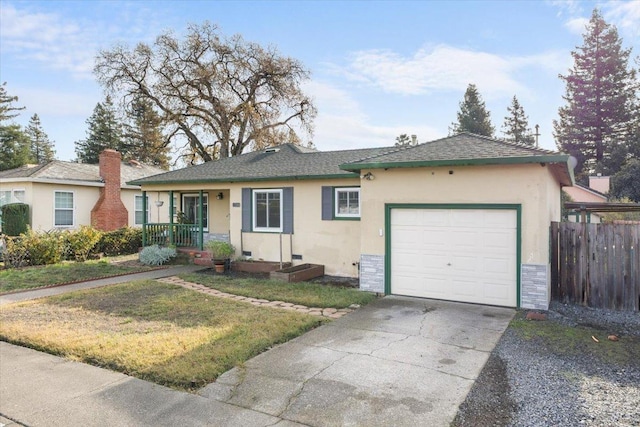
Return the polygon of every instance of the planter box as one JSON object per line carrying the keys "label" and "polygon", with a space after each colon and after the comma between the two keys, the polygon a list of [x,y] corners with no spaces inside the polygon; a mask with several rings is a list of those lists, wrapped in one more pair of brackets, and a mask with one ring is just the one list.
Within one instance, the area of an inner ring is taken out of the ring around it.
{"label": "planter box", "polygon": [[275,280],[279,280],[287,282],[296,282],[309,280],[324,275],[324,265],[310,264],[303,264],[298,266],[281,269],[270,273],[270,279]]}
{"label": "planter box", "polygon": [[[254,261],[234,261],[231,265],[231,269],[238,272],[257,273],[268,273],[280,269],[280,262]],[[291,263],[287,262],[282,264],[283,268],[287,268],[291,266]]]}

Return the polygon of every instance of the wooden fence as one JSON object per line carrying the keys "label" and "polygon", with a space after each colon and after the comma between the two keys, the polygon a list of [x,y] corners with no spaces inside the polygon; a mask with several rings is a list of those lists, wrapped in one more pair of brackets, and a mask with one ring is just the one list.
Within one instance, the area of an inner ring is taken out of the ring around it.
{"label": "wooden fence", "polygon": [[551,288],[552,298],[564,302],[576,303],[592,307],[634,311],[640,311],[640,224],[592,224],[561,222],[552,222],[551,227]]}

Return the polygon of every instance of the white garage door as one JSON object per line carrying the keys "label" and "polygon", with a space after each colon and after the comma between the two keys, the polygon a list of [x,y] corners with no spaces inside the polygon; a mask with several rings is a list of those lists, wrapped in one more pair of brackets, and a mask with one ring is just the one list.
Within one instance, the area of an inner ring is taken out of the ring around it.
{"label": "white garage door", "polygon": [[391,209],[391,290],[392,294],[515,307],[517,295],[516,265],[517,217],[515,210],[474,209],[401,209]]}

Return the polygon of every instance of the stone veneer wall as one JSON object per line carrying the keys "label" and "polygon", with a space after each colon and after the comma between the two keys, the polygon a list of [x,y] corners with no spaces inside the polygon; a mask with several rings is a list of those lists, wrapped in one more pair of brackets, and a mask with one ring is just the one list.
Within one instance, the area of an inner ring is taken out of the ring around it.
{"label": "stone veneer wall", "polygon": [[360,261],[360,290],[382,293],[384,293],[385,289],[384,285],[385,279],[385,259],[384,255],[373,255],[361,254]]}
{"label": "stone veneer wall", "polygon": [[522,308],[533,309],[547,310],[549,306],[548,283],[548,266],[545,264],[522,264],[521,269],[521,288],[520,305]]}

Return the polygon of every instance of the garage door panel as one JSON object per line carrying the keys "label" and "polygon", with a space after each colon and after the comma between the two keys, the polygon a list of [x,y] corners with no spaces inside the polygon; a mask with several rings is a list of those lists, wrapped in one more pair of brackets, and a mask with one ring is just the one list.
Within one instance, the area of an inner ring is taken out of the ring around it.
{"label": "garage door panel", "polygon": [[516,268],[517,218],[515,210],[467,209],[392,209],[391,214],[391,292],[396,294],[498,305],[516,306]]}

